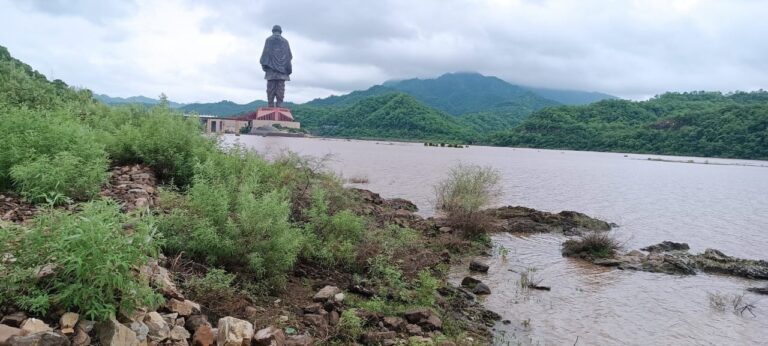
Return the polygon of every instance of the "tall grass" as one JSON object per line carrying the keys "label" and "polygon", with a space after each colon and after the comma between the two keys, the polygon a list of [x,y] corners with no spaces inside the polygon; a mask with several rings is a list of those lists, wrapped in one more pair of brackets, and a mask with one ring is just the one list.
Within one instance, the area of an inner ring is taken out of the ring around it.
{"label": "tall grass", "polygon": [[435,186],[436,204],[437,209],[445,213],[451,225],[466,232],[470,235],[484,232],[487,227],[488,220],[480,210],[496,202],[501,197],[501,175],[499,171],[491,167],[485,167],[474,165],[465,165],[461,164],[450,169],[447,178],[441,181]]}

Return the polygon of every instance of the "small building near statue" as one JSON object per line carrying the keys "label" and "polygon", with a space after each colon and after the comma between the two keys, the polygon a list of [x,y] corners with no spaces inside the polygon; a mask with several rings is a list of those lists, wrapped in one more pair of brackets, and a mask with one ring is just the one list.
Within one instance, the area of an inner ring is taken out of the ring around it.
{"label": "small building near statue", "polygon": [[286,108],[264,107],[253,112],[237,117],[210,117],[200,116],[205,126],[205,132],[210,133],[242,133],[242,129],[247,129],[251,133],[256,131],[260,128],[268,128],[277,126],[285,128],[300,129],[300,123],[293,118],[290,110]]}

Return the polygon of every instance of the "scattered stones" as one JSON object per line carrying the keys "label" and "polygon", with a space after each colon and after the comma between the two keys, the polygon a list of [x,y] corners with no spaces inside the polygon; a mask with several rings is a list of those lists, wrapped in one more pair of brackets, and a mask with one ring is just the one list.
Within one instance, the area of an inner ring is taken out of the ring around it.
{"label": "scattered stones", "polygon": [[74,328],[77,323],[79,319],[79,314],[71,312],[67,312],[61,316],[59,324],[61,329],[62,333],[67,334],[71,334],[75,332]]}
{"label": "scattered stones", "polygon": [[206,324],[203,324],[196,328],[192,339],[192,346],[212,346],[215,342],[215,334],[211,326],[206,321]]}
{"label": "scattered stones", "polygon": [[25,331],[29,334],[32,334],[41,332],[52,331],[53,329],[48,325],[44,322],[38,319],[32,318],[28,318],[21,324],[20,328]]}
{"label": "scattered stones", "polygon": [[184,341],[185,344],[187,342],[185,341],[191,337],[191,335],[184,327],[180,326],[175,326],[171,329],[170,333],[169,338],[174,341]]}
{"label": "scattered stones", "polygon": [[316,329],[317,330],[323,333],[327,332],[328,328],[328,320],[323,315],[315,314],[305,314],[303,317],[305,324]]}
{"label": "scattered stones", "polygon": [[250,322],[227,316],[218,320],[218,333],[216,342],[218,346],[245,346],[249,345],[253,336],[254,332],[253,326]]}
{"label": "scattered stones", "polygon": [[163,295],[169,298],[173,298],[183,300],[184,298],[176,287],[175,284],[171,278],[169,271],[165,268],[161,267],[155,260],[150,260],[147,264],[141,268],[141,273],[148,277],[152,286],[159,290]]}
{"label": "scattered stones", "polygon": [[12,314],[4,316],[0,320],[0,324],[9,325],[7,326],[16,327],[20,327],[23,322],[27,319],[27,315],[23,312],[17,312]]}
{"label": "scattered stones", "polygon": [[476,285],[475,286],[472,290],[473,293],[479,295],[486,295],[491,294],[491,291],[489,287],[485,284],[481,282]]}
{"label": "scattered stones", "polygon": [[78,326],[75,333],[72,337],[72,345],[75,346],[86,346],[91,344],[91,339],[87,332],[83,329]]}
{"label": "scattered stones", "polygon": [[157,195],[157,180],[151,168],[146,166],[138,165],[132,166],[115,167],[110,173],[110,178],[109,185],[102,190],[99,194],[100,196],[109,197],[121,203],[123,211],[128,211],[136,209],[154,206]]}
{"label": "scattered stones", "polygon": [[435,313],[428,309],[417,309],[406,312],[404,316],[407,321],[413,324],[416,324],[423,328],[429,331],[434,330],[438,330],[442,328],[442,322],[438,316]]}
{"label": "scattered stones", "polygon": [[336,294],[341,293],[341,291],[338,287],[334,286],[327,285],[320,290],[313,296],[313,300],[316,302],[324,302],[334,297]]}
{"label": "scattered stones", "polygon": [[114,345],[137,346],[139,342],[135,333],[129,328],[112,319],[98,324],[96,327],[98,338],[102,345]]}
{"label": "scattered stones", "polygon": [[127,325],[136,335],[137,341],[142,342],[147,341],[149,330],[148,326],[140,321],[133,320]]}
{"label": "scattered stones", "polygon": [[415,324],[407,324],[405,327],[406,331],[408,335],[423,335],[423,331],[421,327]]}
{"label": "scattered stones", "polygon": [[2,324],[0,324],[0,345],[6,345],[6,343],[11,337],[18,336],[23,336],[27,334],[27,332],[21,329]]}
{"label": "scattered stones", "polygon": [[62,334],[51,331],[45,331],[23,336],[13,336],[6,342],[10,345],[17,346],[69,346],[71,344],[68,338]]}
{"label": "scattered stones", "polygon": [[166,304],[166,308],[173,313],[177,313],[180,317],[181,316],[187,317],[194,314],[198,314],[202,311],[200,305],[192,301],[188,300],[180,300],[171,298]]}
{"label": "scattered stones", "polygon": [[284,332],[280,329],[276,328],[270,325],[269,327],[259,330],[254,336],[252,340],[252,345],[259,346],[284,346],[286,338]]}
{"label": "scattered stones", "polygon": [[398,317],[388,316],[389,317],[384,317],[382,320],[384,327],[390,330],[400,332],[404,330],[407,323],[403,318]]}
{"label": "scattered stones", "polygon": [[469,265],[469,269],[472,271],[482,272],[483,273],[487,273],[489,269],[488,265],[478,260],[472,260]]}
{"label": "scattered stones", "polygon": [[186,329],[191,332],[196,332],[201,326],[206,325],[211,326],[206,315],[193,315],[186,319],[185,326]]}

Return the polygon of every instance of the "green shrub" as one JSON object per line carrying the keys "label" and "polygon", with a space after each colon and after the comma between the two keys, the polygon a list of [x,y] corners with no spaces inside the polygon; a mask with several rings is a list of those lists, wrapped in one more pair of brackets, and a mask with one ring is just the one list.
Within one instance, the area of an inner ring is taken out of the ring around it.
{"label": "green shrub", "polygon": [[96,195],[99,191],[101,186],[106,180],[107,176],[106,172],[107,162],[106,158],[96,159],[86,161],[68,152],[60,152],[52,157],[45,155],[14,166],[11,170],[11,176],[25,198],[33,202],[42,202],[55,200],[55,196],[63,195],[78,200],[86,200]]}
{"label": "green shrub", "polygon": [[[150,217],[130,219],[120,212],[117,205],[106,200],[82,204],[82,211],[74,214],[57,211],[45,212],[37,217],[31,229],[17,234],[18,246],[10,246],[10,253],[18,259],[6,269],[9,275],[4,279],[0,305],[9,303],[31,312],[44,313],[54,308],[77,311],[89,319],[104,320],[114,316],[117,311],[131,311],[140,306],[155,307],[163,299],[149,287],[147,278],[138,275],[136,269],[145,264],[150,256],[158,255],[155,225]],[[50,269],[49,275],[38,275]]]}
{"label": "green shrub", "polygon": [[435,303],[436,292],[440,285],[440,281],[431,275],[428,270],[422,270],[419,274],[417,284],[415,288],[414,303],[421,306],[432,307]]}
{"label": "green shrub", "polygon": [[481,212],[482,208],[487,207],[496,201],[501,195],[501,176],[500,172],[490,167],[484,167],[473,165],[458,165],[450,170],[447,178],[435,186],[437,209],[445,213],[450,223],[456,228],[462,229],[471,235],[484,232],[488,221],[485,215]]}
{"label": "green shrub", "polygon": [[401,270],[393,264],[391,258],[381,255],[379,255],[369,260],[369,275],[373,280],[379,286],[381,291],[387,294],[402,300],[407,300],[408,293],[407,290],[407,286]]}
{"label": "green shrub", "polygon": [[215,316],[210,317],[223,317],[241,308],[244,300],[244,295],[236,283],[236,275],[229,273],[222,269],[212,268],[203,276],[194,275],[188,278],[184,284],[185,292],[189,300],[190,299],[203,305],[208,312],[212,312]]}
{"label": "green shrub", "polygon": [[339,336],[344,340],[353,343],[363,334],[363,322],[361,318],[357,315],[357,309],[347,309],[342,312],[340,317],[339,324]]}
{"label": "green shrub", "polygon": [[591,232],[577,240],[573,239],[569,239],[562,244],[562,252],[563,256],[569,257],[573,256],[587,258],[607,258],[612,257],[621,246],[619,242],[610,234],[606,232]]}
{"label": "green shrub", "polygon": [[268,169],[268,164],[252,153],[235,150],[231,152],[213,155],[204,163],[197,166],[194,181],[183,201],[174,201],[182,205],[161,218],[160,227],[168,239],[166,249],[171,253],[184,253],[209,264],[243,272],[262,281],[269,288],[279,288],[284,283],[285,273],[291,269],[303,244],[302,232],[289,223],[290,207],[284,190],[265,187],[262,181],[262,173]]}
{"label": "green shrub", "polygon": [[355,259],[357,246],[362,238],[365,227],[365,222],[361,217],[354,215],[350,210],[343,210],[331,215],[329,213],[325,190],[317,188],[313,191],[311,208],[307,213],[309,221],[305,224],[305,228],[307,240],[305,244],[305,256],[319,261],[324,264],[330,265],[353,266]]}

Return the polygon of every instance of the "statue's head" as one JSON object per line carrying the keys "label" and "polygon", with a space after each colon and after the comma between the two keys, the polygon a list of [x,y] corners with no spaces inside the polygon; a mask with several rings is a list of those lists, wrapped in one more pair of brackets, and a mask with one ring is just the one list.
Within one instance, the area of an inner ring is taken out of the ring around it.
{"label": "statue's head", "polygon": [[282,32],[282,30],[280,26],[278,25],[274,25],[272,29],[272,33],[275,34],[281,34]]}

